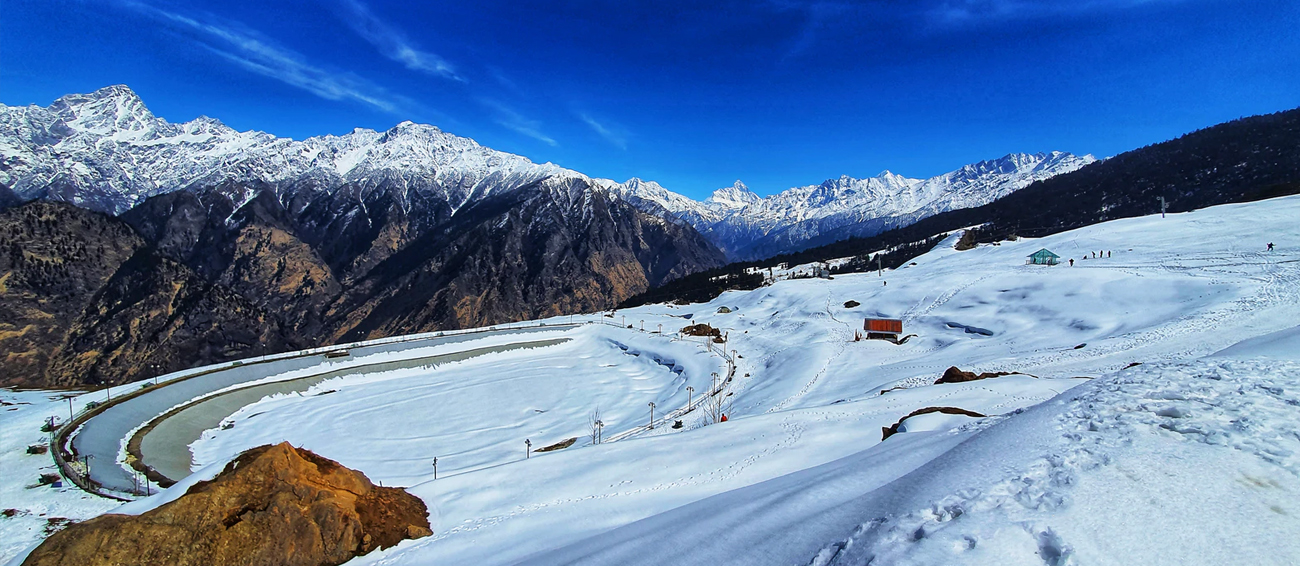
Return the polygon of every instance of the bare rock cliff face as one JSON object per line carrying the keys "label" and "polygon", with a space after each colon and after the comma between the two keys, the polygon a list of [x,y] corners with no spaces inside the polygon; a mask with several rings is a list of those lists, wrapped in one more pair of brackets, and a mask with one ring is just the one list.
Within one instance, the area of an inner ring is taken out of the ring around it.
{"label": "bare rock cliff face", "polygon": [[431,535],[425,503],[401,489],[375,486],[362,474],[305,450],[282,444],[251,449],[233,461],[212,481],[197,484],[179,499],[137,516],[107,514],[73,526],[50,537],[27,557],[24,566],[118,566],[166,564],[177,566],[332,566],[377,549],[390,547],[405,539]]}
{"label": "bare rock cliff face", "polygon": [[105,215],[83,210],[66,204],[33,203],[0,213],[0,384],[41,382],[52,359],[62,354],[75,320],[97,292],[117,271],[124,262],[145,246],[145,242],[127,226]]}
{"label": "bare rock cliff face", "polygon": [[219,361],[287,350],[302,344],[283,328],[280,318],[226,286],[206,280],[189,267],[162,256],[127,225],[115,218],[62,203],[35,201],[0,213],[0,385],[75,386],[110,384]]}

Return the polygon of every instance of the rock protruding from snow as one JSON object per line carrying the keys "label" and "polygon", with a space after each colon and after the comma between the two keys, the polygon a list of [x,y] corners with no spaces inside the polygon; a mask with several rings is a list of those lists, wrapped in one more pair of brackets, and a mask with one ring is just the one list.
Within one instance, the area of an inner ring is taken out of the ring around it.
{"label": "rock protruding from snow", "polygon": [[374,486],[363,474],[302,449],[284,443],[250,449],[233,461],[212,481],[196,484],[178,499],[137,516],[110,513],[73,526],[50,537],[26,558],[24,565],[122,565],[135,564],[218,565],[271,564],[314,566],[340,564],[365,553],[431,534],[425,502],[399,488]]}

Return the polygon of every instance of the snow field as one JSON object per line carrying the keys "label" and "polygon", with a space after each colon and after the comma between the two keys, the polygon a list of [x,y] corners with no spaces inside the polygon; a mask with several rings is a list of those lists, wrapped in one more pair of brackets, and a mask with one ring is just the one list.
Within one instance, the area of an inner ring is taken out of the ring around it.
{"label": "snow field", "polygon": [[1300,479],[1299,364],[1266,360],[1214,359],[1136,367],[1073,391],[1068,398],[1046,404],[983,432],[926,466],[927,474],[906,477],[895,490],[920,494],[932,502],[909,513],[897,513],[899,505],[862,506],[876,517],[858,527],[849,538],[825,547],[814,564],[1278,564],[1300,562]]}
{"label": "snow field", "polygon": [[26,452],[27,446],[37,444],[49,445],[50,435],[40,430],[47,417],[61,414],[64,420],[67,416],[67,396],[74,396],[73,403],[79,409],[92,398],[100,398],[95,394],[81,394],[77,392],[19,391],[0,389],[0,511],[14,509],[13,516],[0,515],[0,563],[10,560],[44,538],[49,518],[63,518],[79,521],[91,518],[117,507],[121,503],[87,494],[65,480],[61,489],[38,484],[39,475],[44,473],[57,474],[58,470],[49,454],[33,455]]}
{"label": "snow field", "polygon": [[589,413],[600,408],[605,438],[648,422],[650,401],[662,412],[686,405],[688,384],[701,393],[708,389],[710,373],[720,370],[720,359],[688,343],[593,324],[564,334],[572,340],[555,346],[498,353],[428,369],[419,368],[358,375],[326,380],[301,395],[276,395],[246,406],[227,419],[232,428],[209,430],[192,446],[196,467],[226,461],[251,446],[286,440],[360,470],[387,485],[409,485],[432,478],[432,459],[438,456],[440,478],[525,458],[525,439],[531,440],[533,450],[577,436],[582,444],[590,444]]}

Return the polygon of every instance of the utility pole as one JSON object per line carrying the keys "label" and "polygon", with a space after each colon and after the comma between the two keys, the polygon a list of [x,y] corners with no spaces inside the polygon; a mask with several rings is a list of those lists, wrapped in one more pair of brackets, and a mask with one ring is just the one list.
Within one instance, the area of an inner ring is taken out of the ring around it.
{"label": "utility pole", "polygon": [[432,462],[434,478],[436,481],[437,477],[437,468],[438,458],[434,457]]}
{"label": "utility pole", "polygon": [[876,257],[878,265],[878,276],[883,278],[883,270],[881,254],[878,253]]}
{"label": "utility pole", "polygon": [[604,424],[602,420],[596,420],[594,424],[597,429],[597,433],[596,444],[600,444],[603,439],[603,428]]}
{"label": "utility pole", "polygon": [[69,422],[73,421],[74,415],[73,402],[72,397],[68,397],[69,407],[69,415],[70,413]]}
{"label": "utility pole", "polygon": [[526,448],[526,459],[530,458],[531,445],[531,441],[528,439],[525,440]]}
{"label": "utility pole", "polygon": [[1161,205],[1161,210],[1162,218],[1164,218],[1167,210],[1167,202],[1164,196],[1157,197],[1159,198]]}
{"label": "utility pole", "polygon": [[653,430],[654,415],[653,411],[656,406],[654,402],[649,402],[650,414],[650,420],[648,428]]}
{"label": "utility pole", "polygon": [[691,407],[694,388],[691,386],[687,386],[686,389],[688,392],[688,400],[687,411],[689,411]]}
{"label": "utility pole", "polygon": [[661,323],[659,324],[658,325],[658,333],[662,335],[662,323]]}
{"label": "utility pole", "polygon": [[643,333],[644,331],[644,320],[640,320],[640,329]]}
{"label": "utility pole", "polygon": [[627,327],[626,322],[626,315],[622,315],[622,322],[623,322],[622,326],[625,328]]}

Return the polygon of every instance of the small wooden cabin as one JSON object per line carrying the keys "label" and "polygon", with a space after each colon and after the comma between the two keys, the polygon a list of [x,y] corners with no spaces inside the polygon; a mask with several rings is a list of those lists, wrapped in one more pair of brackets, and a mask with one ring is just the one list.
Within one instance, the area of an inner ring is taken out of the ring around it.
{"label": "small wooden cabin", "polygon": [[1060,256],[1044,248],[1028,256],[1026,264],[1041,265],[1057,265],[1060,260]]}
{"label": "small wooden cabin", "polygon": [[903,331],[902,319],[866,319],[864,322],[864,329],[867,333],[867,339],[878,339],[897,340]]}

